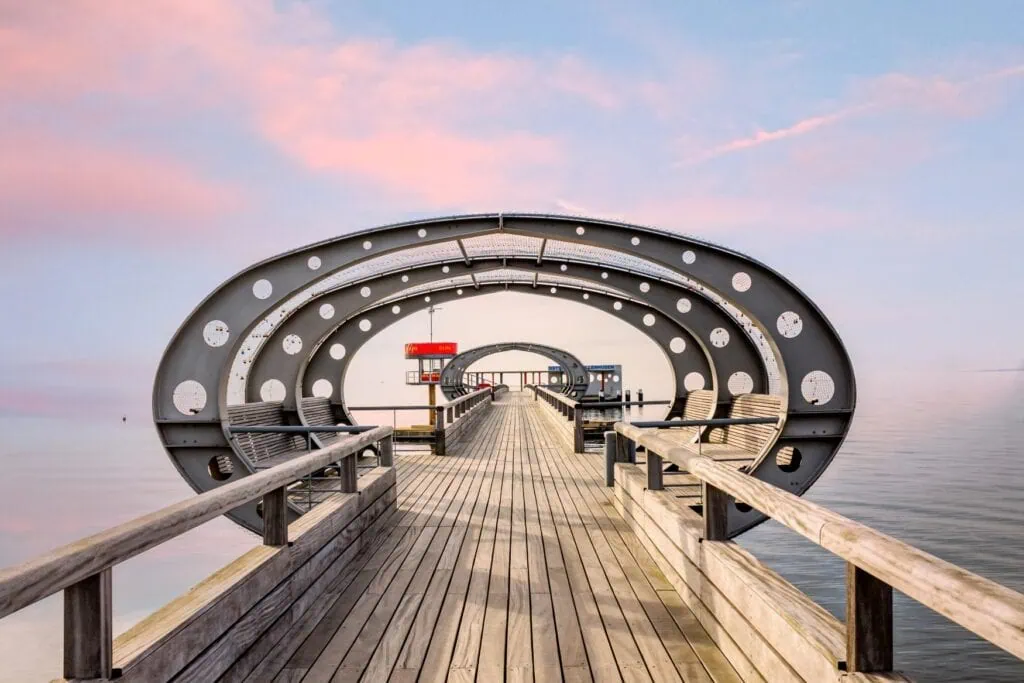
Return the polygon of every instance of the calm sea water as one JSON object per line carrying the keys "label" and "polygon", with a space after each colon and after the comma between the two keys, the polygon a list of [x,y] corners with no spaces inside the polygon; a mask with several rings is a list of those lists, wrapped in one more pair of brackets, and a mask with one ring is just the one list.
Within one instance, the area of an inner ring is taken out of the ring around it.
{"label": "calm sea water", "polygon": [[[987,374],[949,373],[924,377],[861,378],[859,405],[852,433],[831,467],[806,497],[1014,589],[1024,591],[1024,373]],[[107,424],[70,424],[38,419],[0,419],[0,567],[19,562],[53,547],[191,495],[167,459],[150,424],[132,420],[125,426],[118,417]],[[116,630],[123,630],[258,542],[255,537],[224,520],[217,520],[114,569]],[[896,596],[897,667],[921,681],[1024,682],[1024,664],[901,595]],[[843,616],[844,564],[785,528],[768,522],[743,536],[739,542],[837,616]],[[61,604],[57,595],[0,622],[0,681],[45,681],[60,674]],[[645,417],[658,417],[661,409],[646,408]],[[411,414],[403,423],[425,419]],[[389,424],[391,416],[372,416]]]}

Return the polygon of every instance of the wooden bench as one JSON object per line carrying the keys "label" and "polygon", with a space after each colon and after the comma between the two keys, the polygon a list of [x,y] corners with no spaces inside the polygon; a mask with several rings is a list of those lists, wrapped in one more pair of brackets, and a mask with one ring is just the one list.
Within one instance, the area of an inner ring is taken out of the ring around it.
{"label": "wooden bench", "polygon": [[[631,425],[624,425],[623,433],[638,443],[644,434],[655,434],[680,445],[690,444],[696,441],[705,427],[682,427],[659,430],[650,428],[635,427]],[[699,390],[689,392],[686,397],[683,414],[680,420],[706,420],[713,417],[716,405],[715,401],[716,395],[713,390]]]}
{"label": "wooden bench", "polygon": [[[707,433],[706,442],[687,444],[685,448],[729,465],[738,469],[753,463],[773,442],[780,429],[780,424],[742,424],[711,428]],[[750,393],[737,396],[730,406],[728,418],[753,418],[772,417],[781,418],[785,411],[784,397],[776,395]]]}
{"label": "wooden bench", "polygon": [[[302,421],[307,425],[325,426],[338,424],[329,398],[311,397],[303,397],[300,401]],[[314,436],[321,445],[326,446],[335,442],[343,435],[337,432],[315,432]]]}
{"label": "wooden bench", "polygon": [[[240,433],[234,435],[234,442],[242,454],[246,456],[256,469],[266,469],[307,452],[306,441],[302,435],[278,433]],[[230,425],[235,426],[283,426],[288,424],[281,402],[259,402],[228,406],[227,412]]]}

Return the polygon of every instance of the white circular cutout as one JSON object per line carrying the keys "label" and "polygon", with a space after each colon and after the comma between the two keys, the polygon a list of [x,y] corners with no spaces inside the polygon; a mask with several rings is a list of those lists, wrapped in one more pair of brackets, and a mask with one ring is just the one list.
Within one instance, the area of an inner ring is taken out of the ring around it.
{"label": "white circular cutout", "polygon": [[329,352],[330,356],[335,360],[340,360],[344,358],[346,354],[346,350],[345,346],[339,343],[335,343],[330,347]]}
{"label": "white circular cutout", "polygon": [[745,292],[749,290],[752,284],[751,276],[744,272],[737,272],[732,279],[732,287],[738,292]]}
{"label": "white circular cutout", "polygon": [[643,316],[642,321],[645,326],[650,327],[654,325],[656,321],[656,317],[650,313],[648,313]]}
{"label": "white circular cutout", "polygon": [[638,246],[640,242],[640,241],[639,237],[633,236],[630,241],[633,246]]}
{"label": "white circular cutout", "polygon": [[553,294],[557,293],[557,288],[555,287],[551,287],[550,289],[550,293]]}
{"label": "white circular cutout", "polygon": [[333,385],[328,379],[317,379],[312,386],[312,392],[314,397],[323,398],[330,398],[333,393]]}
{"label": "white circular cutout", "polygon": [[743,371],[739,371],[732,374],[727,381],[727,385],[728,389],[733,396],[750,393],[753,390],[754,384],[752,377],[747,373]]}
{"label": "white circular cutout", "polygon": [[368,298],[371,294],[371,288],[367,286],[363,286],[360,290],[360,295],[364,298]]}
{"label": "white circular cutout", "polygon": [[428,295],[424,297],[424,301],[429,303],[431,300],[429,295]]}
{"label": "white circular cutout", "polygon": [[277,379],[271,379],[264,382],[260,389],[260,395],[262,400],[268,402],[280,402],[284,400],[287,393],[286,388],[283,382]]}
{"label": "white circular cutout", "polygon": [[363,249],[366,250],[370,250],[372,247],[372,242],[369,240],[365,240],[362,245]]}
{"label": "white circular cutout", "polygon": [[402,275],[401,280],[403,283],[407,283],[409,280],[409,276],[407,275]]}
{"label": "white circular cutout", "polygon": [[621,310],[623,306],[623,304],[619,301],[615,301],[613,304],[613,309],[617,311]]}
{"label": "white circular cutout", "polygon": [[319,314],[323,319],[328,320],[332,318],[335,314],[335,309],[333,305],[329,303],[324,303],[319,308]]}
{"label": "white circular cutout", "polygon": [[212,347],[219,347],[225,344],[229,340],[230,334],[227,324],[219,320],[214,320],[207,323],[204,328],[203,335],[205,342]]}
{"label": "white circular cutout", "polygon": [[684,378],[684,388],[688,391],[695,391],[702,390],[705,385],[705,379],[701,373],[695,372],[690,372]]}
{"label": "white circular cutout", "polygon": [[601,278],[604,279],[608,279],[609,276],[607,272],[602,272],[601,274]]}
{"label": "white circular cutout", "polygon": [[581,236],[585,234],[585,228],[582,226],[578,226],[576,229],[576,234]]}
{"label": "white circular cutout", "polygon": [[729,343],[730,339],[729,332],[723,328],[719,327],[712,330],[709,336],[710,343],[717,348],[723,348]]}
{"label": "white circular cutout", "polygon": [[793,338],[799,335],[802,330],[802,320],[800,316],[794,312],[790,311],[786,311],[779,316],[777,320],[777,328],[782,336],[786,338]]}
{"label": "white circular cutout", "polygon": [[589,377],[589,381],[592,382],[596,381],[594,380],[596,379],[594,374],[592,373],[590,373]]}
{"label": "white circular cutout", "polygon": [[690,311],[692,307],[692,304],[690,300],[686,298],[680,298],[677,302],[676,306],[677,310],[681,313],[686,313]]}
{"label": "white circular cutout", "polygon": [[643,293],[648,293],[650,290],[650,284],[646,282],[641,282],[639,286],[640,291]]}
{"label": "white circular cutout", "polygon": [[317,256],[310,256],[307,262],[307,265],[310,270],[318,270],[322,265],[322,260]]}
{"label": "white circular cutout", "polygon": [[582,295],[584,300],[588,300],[590,297],[589,293],[585,293]]}
{"label": "white circular cutout", "polygon": [[205,388],[198,381],[192,380],[186,380],[177,385],[172,395],[173,404],[180,413],[187,416],[191,416],[199,413],[206,407],[207,401],[207,394]]}
{"label": "white circular cutout", "polygon": [[835,391],[835,386],[833,378],[827,373],[818,369],[807,374],[803,379],[801,383],[801,392],[804,398],[809,404],[816,405],[825,405],[833,398]]}
{"label": "white circular cutout", "polygon": [[463,293],[463,289],[460,288],[456,290],[457,295],[461,296]]}
{"label": "white circular cutout", "polygon": [[369,319],[365,319],[360,320],[359,325],[359,329],[364,332],[368,332],[372,327],[372,323]]}
{"label": "white circular cutout", "polygon": [[427,233],[426,229],[420,228],[417,232],[418,237],[422,238],[426,238]]}
{"label": "white circular cutout", "polygon": [[260,279],[253,284],[252,291],[255,297],[262,300],[270,297],[273,291],[272,285],[270,281],[265,279]]}
{"label": "white circular cutout", "polygon": [[446,265],[442,267],[442,271],[444,274],[448,274],[450,271],[450,267]]}
{"label": "white circular cutout", "polygon": [[295,355],[301,351],[303,344],[302,340],[297,334],[288,334],[282,341],[282,347],[285,352],[290,355]]}
{"label": "white circular cutout", "polygon": [[696,254],[691,250],[686,250],[681,254],[682,261],[686,264],[693,264],[696,260]]}
{"label": "white circular cutout", "polygon": [[569,269],[568,268],[567,264],[561,264],[560,269],[561,272],[565,272]]}
{"label": "white circular cutout", "polygon": [[396,315],[398,315],[401,311],[401,309],[399,305],[393,305],[391,309],[392,313]]}
{"label": "white circular cutout", "polygon": [[686,344],[684,339],[680,337],[675,337],[671,339],[669,347],[672,352],[678,354],[684,352],[686,348]]}

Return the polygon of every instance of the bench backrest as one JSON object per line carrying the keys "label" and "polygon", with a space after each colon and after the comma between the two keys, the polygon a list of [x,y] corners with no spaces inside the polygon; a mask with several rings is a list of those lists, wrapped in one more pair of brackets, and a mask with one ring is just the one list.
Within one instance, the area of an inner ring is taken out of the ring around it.
{"label": "bench backrest", "polygon": [[686,397],[683,416],[683,420],[703,420],[712,417],[714,413],[715,401],[715,392],[711,390],[699,390],[689,392]]}
{"label": "bench backrest", "polygon": [[[300,435],[276,433],[242,434],[234,434],[235,441],[241,451],[254,464],[285,452],[305,449],[305,441]],[[286,424],[281,402],[259,402],[228,406],[227,412],[230,424],[234,426],[269,426]]]}
{"label": "bench backrest", "polygon": [[[736,396],[730,407],[729,418],[779,417],[784,410],[783,396],[751,393]],[[725,428],[724,440],[726,444],[757,454],[777,434],[778,426],[773,424],[755,424],[753,425],[730,425]]]}
{"label": "bench backrest", "polygon": [[[311,397],[303,397],[300,402],[304,423],[308,425],[336,425],[337,421],[334,415],[329,398]],[[314,432],[321,444],[329,443],[338,439],[342,434],[333,432]]]}

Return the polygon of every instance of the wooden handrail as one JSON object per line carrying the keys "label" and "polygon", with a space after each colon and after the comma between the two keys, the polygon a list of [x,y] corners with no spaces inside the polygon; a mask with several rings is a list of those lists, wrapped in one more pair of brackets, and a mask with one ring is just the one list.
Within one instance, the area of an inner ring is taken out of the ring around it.
{"label": "wooden handrail", "polygon": [[393,429],[389,426],[382,426],[344,441],[299,457],[266,470],[253,474],[64,546],[22,564],[0,571],[0,619],[48,596],[83,581],[231,510],[268,494],[330,464],[357,453],[369,445],[392,436]]}
{"label": "wooden handrail", "polygon": [[[644,444],[647,449],[669,460],[710,486],[774,519],[854,566],[1019,658],[1024,659],[1024,595],[925,552],[908,544],[774,486],[686,449],[655,435],[645,435]],[[628,423],[616,422],[615,431],[627,438]]]}
{"label": "wooden handrail", "polygon": [[536,391],[542,392],[554,400],[567,406],[575,408],[577,404],[577,401],[563,394],[560,394],[544,387],[534,385],[532,388]]}

